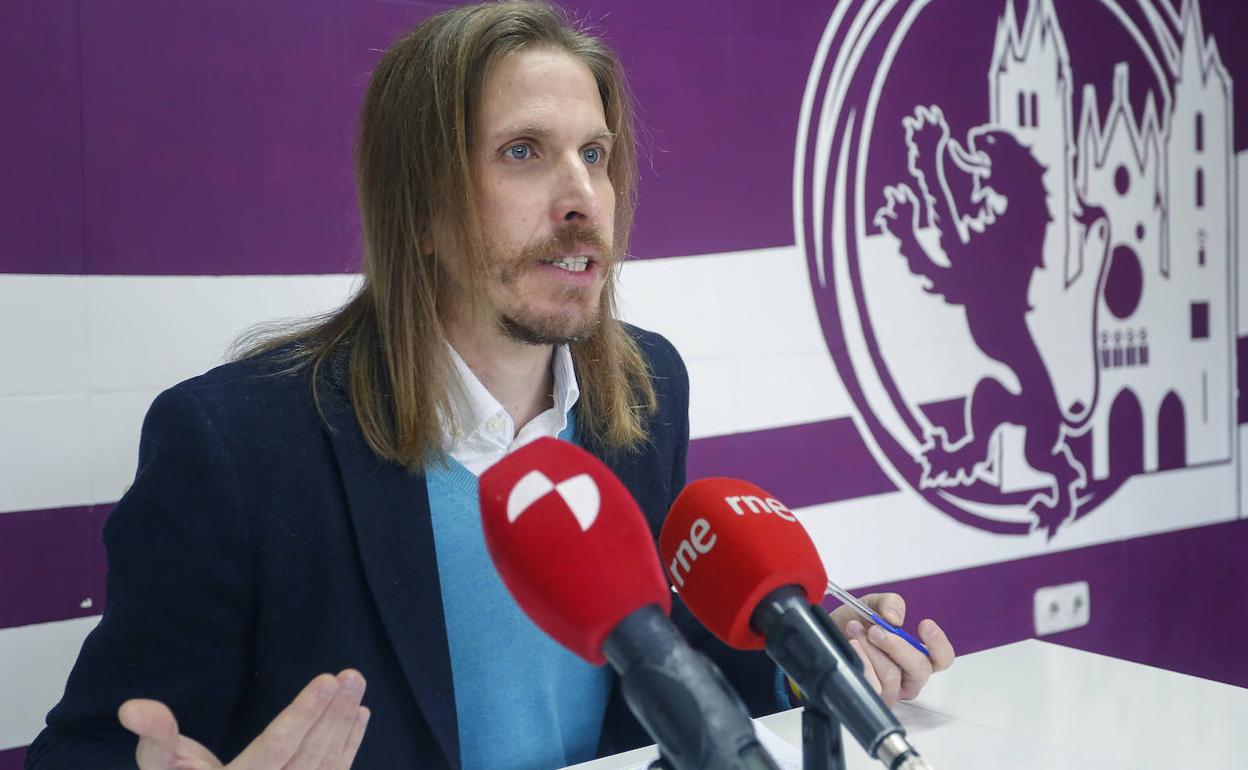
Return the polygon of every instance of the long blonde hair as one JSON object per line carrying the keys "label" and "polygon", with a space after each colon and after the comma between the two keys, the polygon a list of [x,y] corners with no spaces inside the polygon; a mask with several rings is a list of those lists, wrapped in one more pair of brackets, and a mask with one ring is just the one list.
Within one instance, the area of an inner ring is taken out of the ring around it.
{"label": "long blonde hair", "polygon": [[[434,15],[391,45],[371,77],[361,116],[357,152],[357,188],[364,240],[363,285],[342,309],[297,325],[260,328],[237,343],[238,358],[277,350],[291,368],[310,366],[316,403],[321,407],[320,373],[339,352],[347,353],[345,378],[354,412],[368,444],[378,456],[414,467],[441,453],[444,427],[458,382],[439,319],[446,279],[442,259],[457,259],[456,279],[463,282],[468,296],[481,296],[487,265],[470,156],[474,113],[487,73],[503,58],[524,48],[549,47],[566,51],[591,70],[601,95],[608,130],[616,136],[607,168],[615,194],[615,254],[625,255],[635,206],[636,150],[631,98],[618,59],[601,41],[573,27],[561,11],[542,2],[510,1],[461,7]],[[591,335],[571,345],[581,393],[577,416],[579,429],[605,448],[629,448],[645,440],[643,418],[655,409],[656,399],[644,359],[635,342],[615,317],[616,267],[609,273],[601,302],[602,320]],[[439,258],[421,246],[438,242]]]}

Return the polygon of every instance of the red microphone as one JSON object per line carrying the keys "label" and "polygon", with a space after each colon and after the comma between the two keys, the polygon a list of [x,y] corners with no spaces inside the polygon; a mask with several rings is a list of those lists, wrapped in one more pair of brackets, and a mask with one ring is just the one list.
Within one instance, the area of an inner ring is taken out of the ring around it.
{"label": "red microphone", "polygon": [[671,610],[671,595],[658,562],[649,526],[623,483],[600,461],[576,445],[553,439],[540,439],[505,457],[479,477],[479,490],[485,544],[506,586],[531,620],[559,643],[594,665],[604,664],[603,641],[622,619],[646,605],[658,605],[666,616]]}
{"label": "red microphone", "polygon": [[801,690],[808,704],[803,720],[803,736],[818,736],[804,745],[806,768],[827,767],[829,759],[820,752],[839,750],[839,742],[827,735],[839,719],[867,752],[893,770],[928,767],[906,739],[904,729],[864,679],[861,661],[826,612],[815,604],[822,598],[827,581],[824,567],[808,534],[787,506],[757,486],[736,479],[712,478],[691,482],[676,499],[660,532],[660,551],[671,578],[686,606],[705,626],[728,645],[743,649],[763,649]]}
{"label": "red microphone", "polygon": [[670,620],[671,598],[646,520],[622,482],[594,456],[574,445],[544,437],[505,457],[478,478],[485,544],[509,592],[532,621],[561,644],[596,666],[607,660],[620,675],[622,692],[630,709],[657,744],[666,766],[675,770],[777,770],[760,745],[743,703],[712,663],[690,647]]}
{"label": "red microphone", "polygon": [[707,478],[689,484],[675,500],[660,532],[659,547],[674,587],[698,620],[728,645],[740,649],[764,649],[765,639],[750,626],[750,614],[766,595],[783,586],[802,586],[810,603],[817,603],[824,593],[828,578],[811,538],[790,510],[768,493],[747,482],[724,478]]}

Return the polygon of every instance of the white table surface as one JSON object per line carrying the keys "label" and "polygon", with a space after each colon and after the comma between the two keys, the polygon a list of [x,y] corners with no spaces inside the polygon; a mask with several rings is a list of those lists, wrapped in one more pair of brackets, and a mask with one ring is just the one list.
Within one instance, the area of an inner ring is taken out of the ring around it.
{"label": "white table surface", "polygon": [[[919,698],[894,709],[912,743],[936,770],[1089,770],[1100,767],[1109,770],[1243,770],[1248,767],[1248,752],[1240,746],[1248,736],[1248,690],[1035,640],[1029,640],[960,657],[950,670],[932,678]],[[653,746],[574,766],[579,770],[626,770],[656,757]],[[788,742],[800,747],[800,709],[793,709],[758,720]],[[871,759],[846,735],[847,770],[873,770],[883,766]]]}

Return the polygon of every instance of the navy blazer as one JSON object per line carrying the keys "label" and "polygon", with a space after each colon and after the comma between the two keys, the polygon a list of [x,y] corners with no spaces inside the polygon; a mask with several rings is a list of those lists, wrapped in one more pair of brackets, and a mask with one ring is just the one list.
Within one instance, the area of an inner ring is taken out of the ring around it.
{"label": "navy blazer", "polygon": [[[61,700],[27,754],[27,768],[134,767],[135,737],[119,726],[115,710],[128,697],[156,698],[171,706],[181,730],[228,761],[238,754],[316,674],[355,667],[369,680],[364,701],[373,713],[355,764],[357,768],[459,768],[459,745],[451,670],[424,476],[379,458],[367,447],[338,377],[328,377],[322,418],[312,397],[308,374],[276,374],[271,358],[263,356],[223,366],[165,391],[155,400],[144,422],[136,480],[109,516],[104,531],[108,570],[103,618],[85,642]],[[581,443],[604,460],[632,492],[655,533],[684,480],[688,427],[688,380],[681,358],[665,338],[629,327],[649,361],[659,406],[646,427],[651,440],[637,451],[604,453],[582,434]],[[761,654],[729,651],[678,606],[673,616],[687,637],[715,659],[756,715],[777,709],[773,668]],[[600,756],[651,742],[628,711],[616,686],[609,701],[599,748]]]}

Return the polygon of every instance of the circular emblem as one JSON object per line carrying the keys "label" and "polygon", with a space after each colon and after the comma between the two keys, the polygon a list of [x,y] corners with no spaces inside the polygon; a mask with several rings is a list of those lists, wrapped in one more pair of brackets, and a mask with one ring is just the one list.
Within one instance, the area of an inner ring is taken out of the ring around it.
{"label": "circular emblem", "polygon": [[837,4],[817,49],[804,96],[795,157],[794,201],[796,241],[804,253],[825,339],[853,405],[855,421],[879,463],[898,485],[960,522],[998,534],[1055,533],[1102,504],[1135,474],[1230,460],[1234,389],[1233,341],[1227,292],[1234,257],[1230,78],[1192,0],[1177,11],[1168,3],[1068,2],[1059,15],[1052,0],[1029,0],[1021,17],[1012,0],[976,3],[856,1]]}

